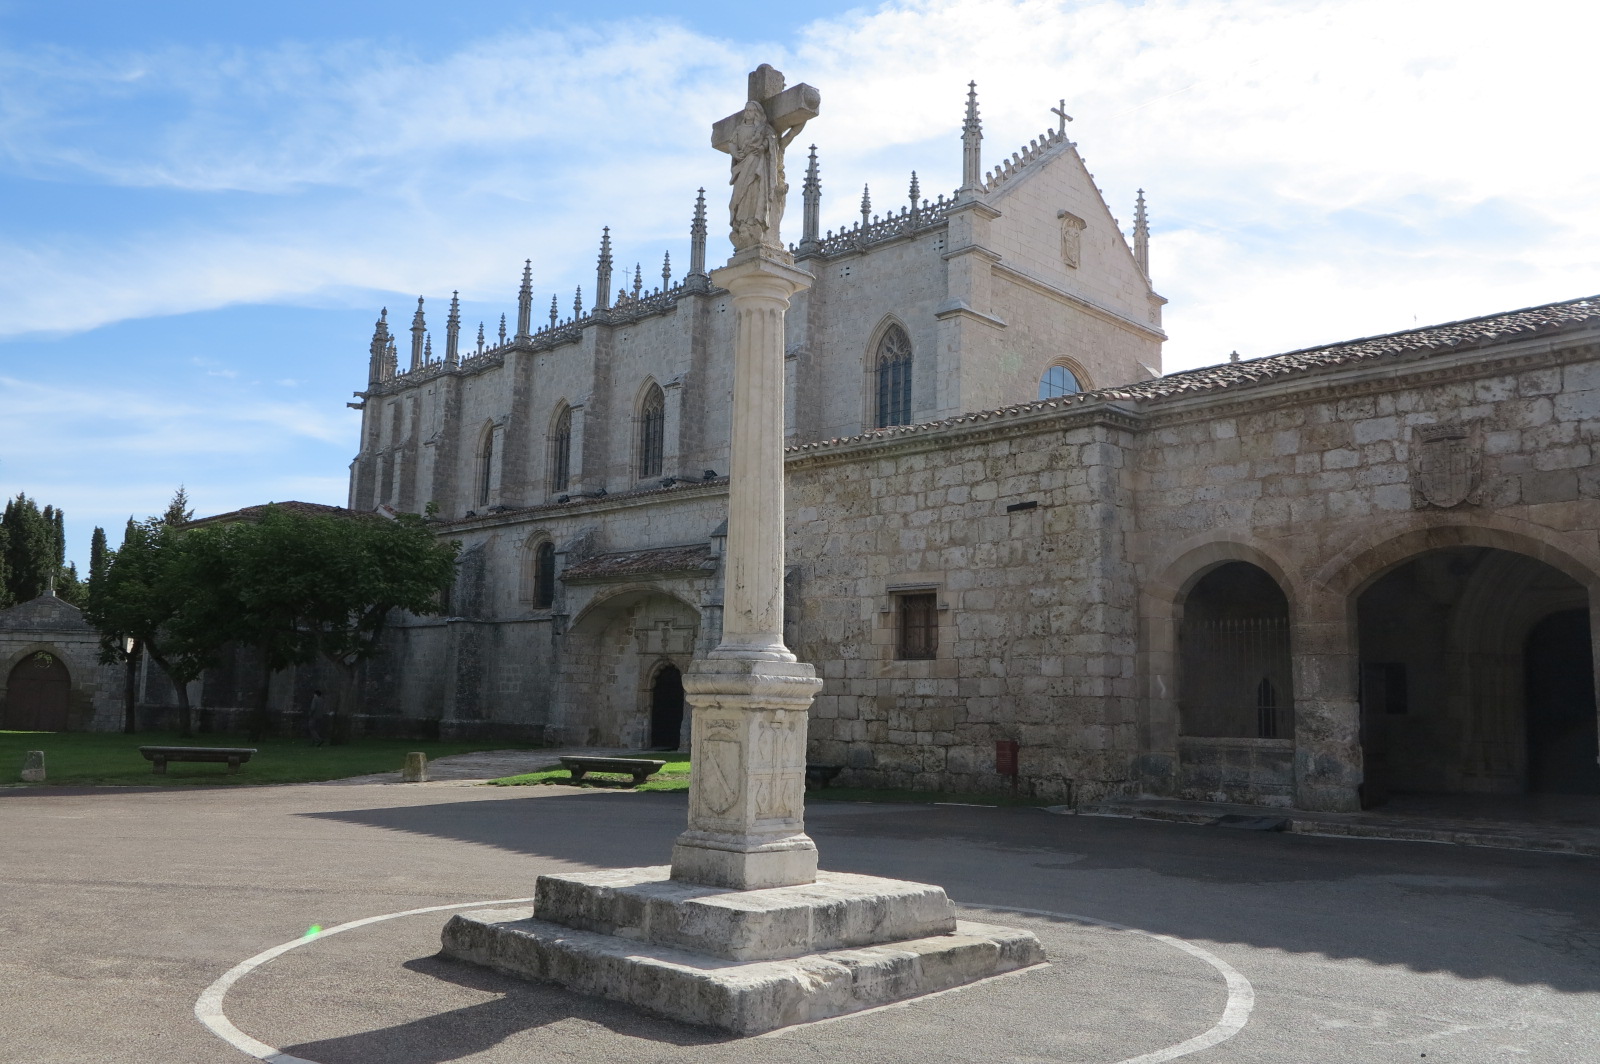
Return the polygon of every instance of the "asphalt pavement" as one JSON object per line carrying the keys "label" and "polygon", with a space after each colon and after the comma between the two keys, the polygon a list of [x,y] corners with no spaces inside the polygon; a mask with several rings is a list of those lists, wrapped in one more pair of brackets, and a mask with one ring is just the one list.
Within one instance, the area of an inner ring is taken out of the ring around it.
{"label": "asphalt pavement", "polygon": [[684,818],[684,795],[549,787],[508,789],[447,782],[417,785],[352,784],[202,789],[14,789],[0,792],[0,1061],[219,1064],[252,1059],[196,1019],[195,1001],[228,970],[275,945],[303,942],[237,979],[220,1008],[245,1041],[319,1064],[412,1064],[598,1061],[655,1062],[1163,1062],[1580,1062],[1600,1059],[1600,858],[1419,843],[1318,837],[1007,809],[811,802],[807,822],[827,868],[941,883],[963,908],[963,918],[1029,927],[1042,937],[1051,965],[915,1002],[742,1041],[435,957],[446,911],[394,917],[328,935],[345,923],[418,909],[529,897],[540,871],[664,863]]}

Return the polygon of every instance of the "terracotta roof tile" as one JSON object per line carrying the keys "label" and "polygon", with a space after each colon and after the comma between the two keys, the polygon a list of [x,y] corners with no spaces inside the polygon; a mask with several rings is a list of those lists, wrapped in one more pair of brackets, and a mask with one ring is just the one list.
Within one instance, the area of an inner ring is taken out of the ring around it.
{"label": "terracotta roof tile", "polygon": [[561,575],[564,581],[601,579],[664,573],[713,569],[715,565],[709,544],[692,545],[613,553],[593,556],[566,568]]}

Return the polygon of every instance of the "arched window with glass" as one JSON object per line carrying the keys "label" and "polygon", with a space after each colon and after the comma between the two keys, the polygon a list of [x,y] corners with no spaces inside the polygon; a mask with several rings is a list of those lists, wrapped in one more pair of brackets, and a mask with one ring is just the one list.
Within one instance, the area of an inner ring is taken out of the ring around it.
{"label": "arched window with glass", "polygon": [[637,422],[637,478],[642,479],[661,476],[663,467],[665,415],[664,397],[661,388],[652,382],[641,400]]}
{"label": "arched window with glass", "polygon": [[548,609],[553,605],[555,590],[555,551],[553,541],[544,538],[535,547],[531,561],[531,600],[534,607],[540,609]]}
{"label": "arched window with glass", "polygon": [[879,341],[875,355],[876,392],[875,397],[875,424],[878,428],[910,424],[912,419],[912,350],[910,340],[903,328],[898,325],[891,325]]}
{"label": "arched window with glass", "polygon": [[555,493],[564,492],[569,488],[572,433],[572,410],[566,403],[562,403],[552,422],[552,429],[548,440],[549,446],[548,481],[550,490]]}
{"label": "arched window with glass", "polygon": [[1051,366],[1040,379],[1038,398],[1042,400],[1075,394],[1084,390],[1079,378],[1067,365],[1057,364]]}
{"label": "arched window with glass", "polygon": [[479,450],[476,483],[476,507],[485,507],[490,503],[492,481],[494,440],[494,428],[491,424],[485,426]]}

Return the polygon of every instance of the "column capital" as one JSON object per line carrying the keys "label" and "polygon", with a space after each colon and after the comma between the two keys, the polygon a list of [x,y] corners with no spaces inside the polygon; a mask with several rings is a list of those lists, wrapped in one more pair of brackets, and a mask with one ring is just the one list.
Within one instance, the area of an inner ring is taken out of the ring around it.
{"label": "column capital", "polygon": [[794,265],[786,254],[782,259],[764,248],[750,248],[735,254],[726,265],[713,271],[711,275],[711,283],[725,289],[737,298],[747,294],[752,296],[785,299],[812,286],[815,279],[813,274]]}

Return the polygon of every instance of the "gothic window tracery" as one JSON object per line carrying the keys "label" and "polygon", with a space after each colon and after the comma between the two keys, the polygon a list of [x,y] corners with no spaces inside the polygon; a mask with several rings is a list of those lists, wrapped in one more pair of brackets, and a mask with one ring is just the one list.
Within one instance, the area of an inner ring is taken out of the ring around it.
{"label": "gothic window tracery", "polygon": [[477,477],[476,505],[481,508],[489,505],[492,479],[494,441],[493,425],[485,428],[479,455]]}
{"label": "gothic window tracery", "polygon": [[643,479],[661,476],[663,467],[665,412],[664,396],[660,387],[652,382],[639,407],[637,455],[637,479]]}
{"label": "gothic window tracery", "polygon": [[899,325],[891,325],[885,332],[879,342],[876,353],[876,427],[880,428],[911,423],[912,366],[912,351],[909,337]]}
{"label": "gothic window tracery", "polygon": [[553,430],[550,437],[549,460],[549,486],[551,491],[557,493],[565,491],[569,488],[572,426],[572,412],[570,407],[563,403],[555,420]]}

